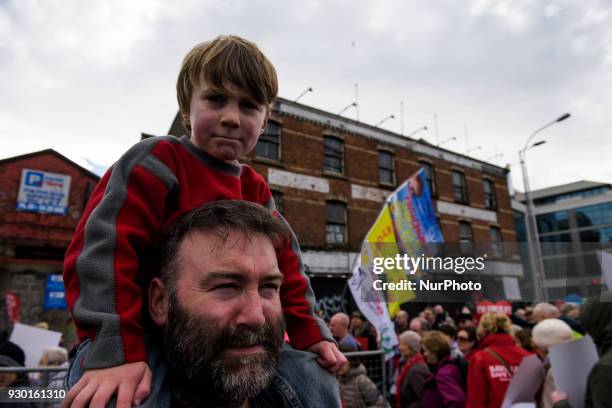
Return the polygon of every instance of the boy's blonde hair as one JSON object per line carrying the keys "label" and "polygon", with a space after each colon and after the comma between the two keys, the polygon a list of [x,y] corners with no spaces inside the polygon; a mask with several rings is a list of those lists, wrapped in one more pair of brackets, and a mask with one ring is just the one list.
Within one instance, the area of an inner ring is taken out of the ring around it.
{"label": "boy's blonde hair", "polygon": [[482,316],[479,322],[477,331],[479,339],[484,338],[487,334],[506,333],[510,333],[511,327],[511,322],[509,318],[506,314],[499,312],[495,313],[487,313]]}
{"label": "boy's blonde hair", "polygon": [[229,36],[220,36],[213,40],[196,45],[185,57],[182,63],[177,82],[177,95],[181,116],[186,127],[191,130],[189,119],[190,103],[193,89],[204,80],[213,90],[224,93],[229,93],[228,85],[232,85],[246,91],[256,102],[266,105],[269,114],[273,102],[278,92],[278,84],[276,72],[273,65],[255,44],[238,36],[231,35]]}

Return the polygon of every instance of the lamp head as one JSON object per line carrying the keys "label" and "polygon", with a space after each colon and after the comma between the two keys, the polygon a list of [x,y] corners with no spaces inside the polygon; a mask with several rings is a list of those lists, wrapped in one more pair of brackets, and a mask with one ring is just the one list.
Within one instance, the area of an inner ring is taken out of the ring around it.
{"label": "lamp head", "polygon": [[572,115],[569,113],[565,113],[565,114],[559,117],[556,121],[556,122],[560,122],[570,117]]}

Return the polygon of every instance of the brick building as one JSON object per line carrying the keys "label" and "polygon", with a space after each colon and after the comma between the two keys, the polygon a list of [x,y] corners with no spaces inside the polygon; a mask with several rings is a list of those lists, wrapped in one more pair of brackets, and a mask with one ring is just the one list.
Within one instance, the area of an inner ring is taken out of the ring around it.
{"label": "brick building", "polygon": [[[254,151],[243,159],[265,177],[273,191],[277,205],[294,230],[301,244],[304,260],[320,303],[336,304],[343,301],[341,294],[351,266],[364,238],[378,214],[386,196],[421,167],[425,167],[434,197],[434,202],[446,242],[513,242],[517,241],[508,187],[506,169],[382,129],[278,97],[267,127]],[[491,275],[481,278],[490,281],[489,287],[502,287],[502,277],[522,278],[522,269],[519,262],[507,260],[498,262],[491,270]],[[188,133],[177,114],[169,132],[176,137]]]}
{"label": "brick building", "polygon": [[[49,323],[51,329],[64,332],[70,338],[67,309],[57,305],[62,303],[62,291],[50,292],[50,286],[60,287],[64,253],[91,192],[100,178],[52,149],[37,152],[0,160],[0,289],[5,297],[7,292],[20,299],[19,321],[26,324],[34,324],[41,321]],[[4,301],[1,301],[1,329],[6,329],[9,323]],[[29,185],[36,187],[28,192],[23,189]],[[50,191],[45,190],[46,183],[50,185]],[[60,184],[64,191],[56,190]],[[54,299],[51,292],[57,295]]]}

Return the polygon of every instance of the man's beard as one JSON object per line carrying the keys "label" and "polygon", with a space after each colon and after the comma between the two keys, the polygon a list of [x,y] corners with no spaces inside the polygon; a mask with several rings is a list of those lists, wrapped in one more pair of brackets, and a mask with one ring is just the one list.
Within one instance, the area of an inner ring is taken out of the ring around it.
{"label": "man's beard", "polygon": [[[169,304],[168,321],[163,334],[164,354],[171,367],[173,383],[189,395],[176,396],[180,400],[213,402],[230,406],[239,405],[247,399],[253,398],[268,386],[274,377],[284,333],[285,327],[282,315],[274,322],[266,322],[263,326],[254,328],[245,325],[220,328],[215,319],[208,316],[194,316],[182,308],[174,294],[170,294]],[[227,349],[253,346],[263,346],[263,351],[252,354],[228,353]]]}

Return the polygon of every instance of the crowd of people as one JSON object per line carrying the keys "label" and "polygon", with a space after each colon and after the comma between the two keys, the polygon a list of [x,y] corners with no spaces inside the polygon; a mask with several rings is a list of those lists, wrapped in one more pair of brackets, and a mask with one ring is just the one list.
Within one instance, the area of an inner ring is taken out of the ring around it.
{"label": "crowd of people", "polygon": [[[439,407],[464,408],[498,408],[502,406],[505,393],[518,367],[526,356],[537,355],[542,362],[541,384],[533,398],[539,408],[566,408],[570,407],[567,394],[556,387],[548,354],[550,348],[580,338],[586,334],[590,335],[598,348],[600,359],[587,378],[579,378],[587,384],[586,407],[612,407],[612,296],[609,292],[584,303],[582,307],[573,303],[538,303],[534,305],[514,305],[512,314],[497,312],[478,315],[467,307],[460,308],[453,317],[440,305],[425,308],[413,318],[404,310],[398,311],[394,320],[398,343],[392,358],[387,361],[388,383],[375,385],[368,377],[364,366],[354,354],[347,365],[338,376],[343,406],[347,408],[360,407],[434,408]],[[344,313],[335,314],[329,322],[332,333],[340,345],[340,351],[374,350],[379,340],[375,330],[357,310],[350,318]],[[383,387],[388,399],[383,402]]]}

